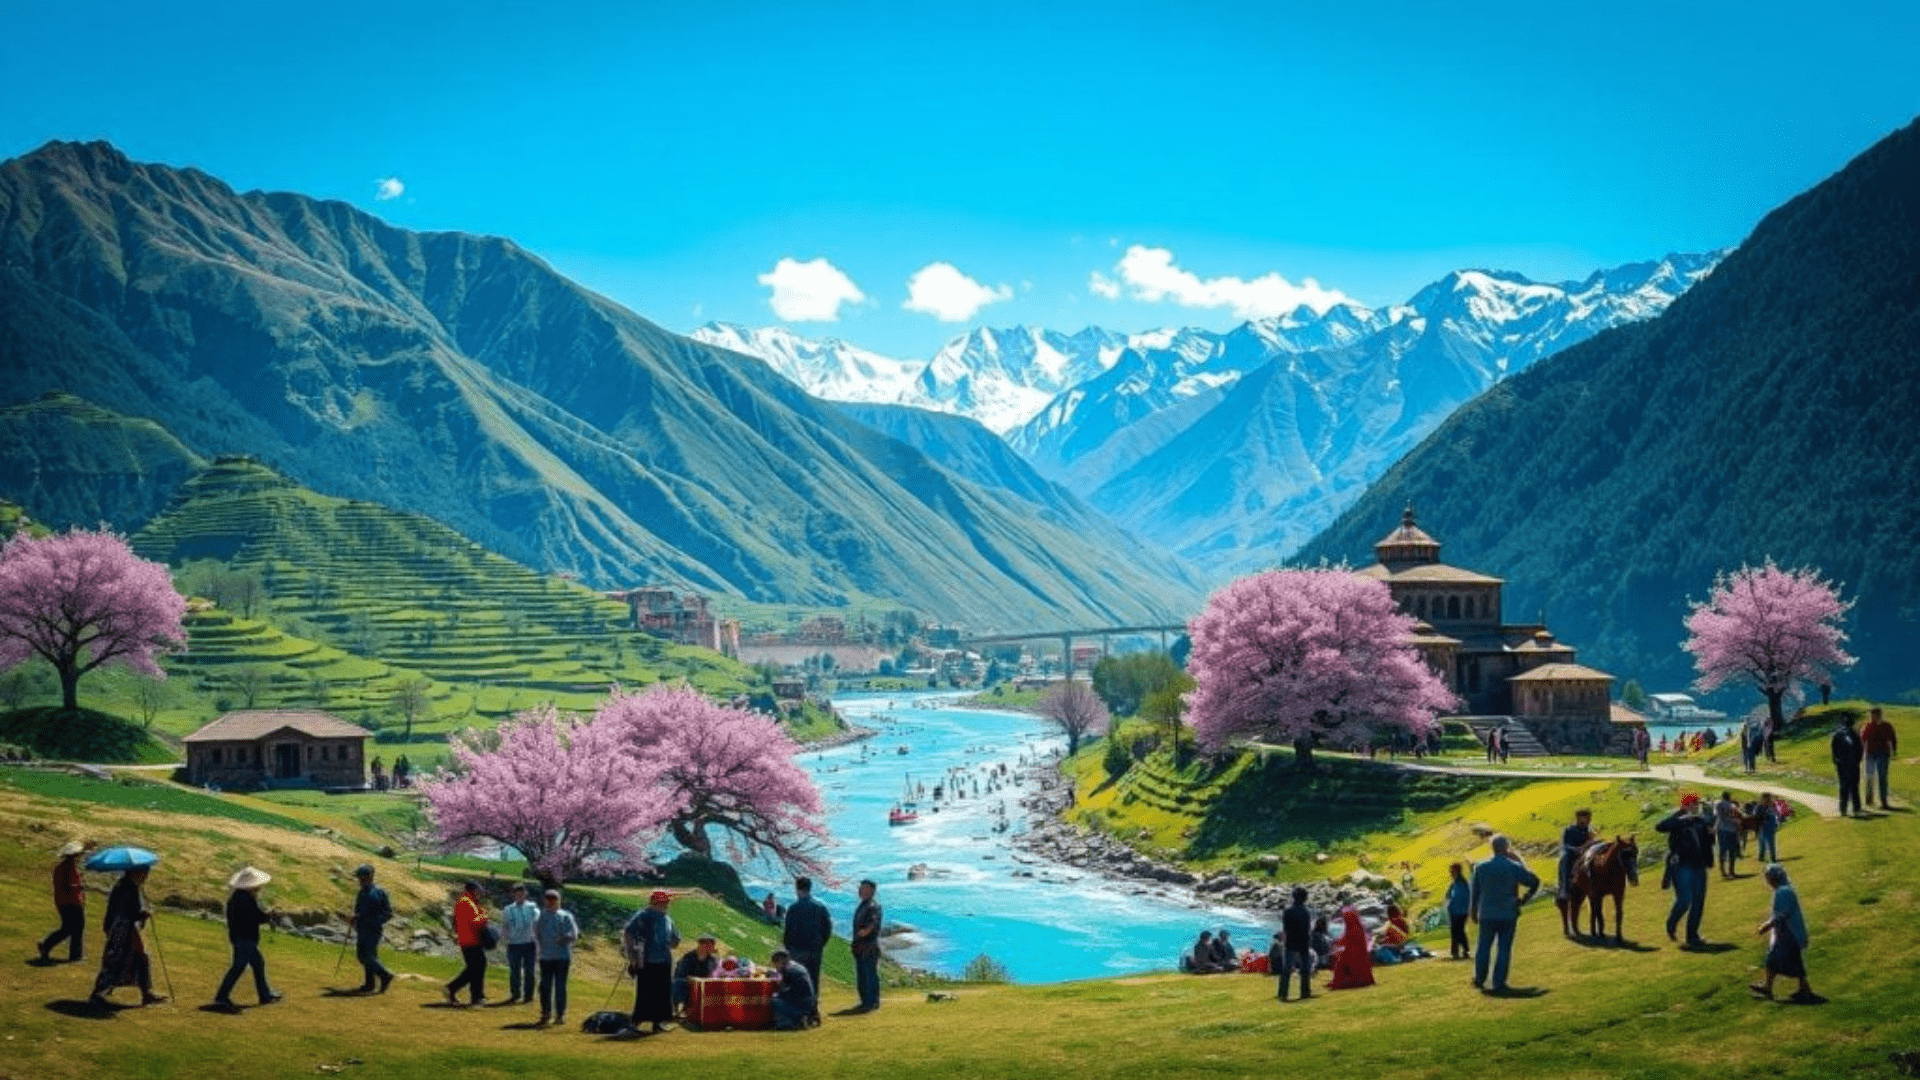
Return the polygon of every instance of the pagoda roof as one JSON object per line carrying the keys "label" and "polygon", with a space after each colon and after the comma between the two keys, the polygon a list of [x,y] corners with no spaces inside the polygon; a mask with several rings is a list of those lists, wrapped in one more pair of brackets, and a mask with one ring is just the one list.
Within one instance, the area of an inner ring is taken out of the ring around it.
{"label": "pagoda roof", "polygon": [[1376,564],[1355,571],[1361,575],[1392,583],[1487,584],[1504,584],[1504,579],[1436,562],[1431,562],[1409,566],[1396,570],[1381,564]]}

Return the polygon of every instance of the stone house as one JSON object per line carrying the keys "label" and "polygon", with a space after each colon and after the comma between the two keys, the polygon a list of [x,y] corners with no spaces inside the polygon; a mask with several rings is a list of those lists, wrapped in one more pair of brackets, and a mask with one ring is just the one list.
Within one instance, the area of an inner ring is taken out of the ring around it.
{"label": "stone house", "polygon": [[324,788],[359,787],[366,785],[366,745],[370,732],[323,712],[294,710],[241,710],[227,713],[186,737],[188,782],[197,785],[214,784],[224,787],[247,788],[305,783]]}

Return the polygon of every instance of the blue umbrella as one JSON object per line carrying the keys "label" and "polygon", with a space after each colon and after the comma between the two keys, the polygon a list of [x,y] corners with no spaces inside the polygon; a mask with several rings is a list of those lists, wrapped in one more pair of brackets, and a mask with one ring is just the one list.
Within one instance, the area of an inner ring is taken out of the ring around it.
{"label": "blue umbrella", "polygon": [[154,866],[159,860],[159,855],[142,848],[127,846],[117,846],[104,849],[89,857],[84,864],[86,869],[97,871],[123,871]]}

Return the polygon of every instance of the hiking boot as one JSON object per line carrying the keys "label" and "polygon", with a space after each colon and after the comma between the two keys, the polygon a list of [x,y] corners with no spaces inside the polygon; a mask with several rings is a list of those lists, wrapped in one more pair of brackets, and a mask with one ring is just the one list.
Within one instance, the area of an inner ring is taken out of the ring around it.
{"label": "hiking boot", "polygon": [[443,989],[448,1005],[458,1007],[459,1003],[455,989],[451,986],[443,987]]}
{"label": "hiking boot", "polygon": [[44,964],[50,962],[50,948],[47,944],[43,943],[38,946],[38,953],[39,961]]}
{"label": "hiking boot", "polygon": [[[390,972],[382,974],[379,978],[379,982],[378,993],[384,994],[389,988],[395,976]],[[371,985],[365,989],[372,990]]]}
{"label": "hiking boot", "polygon": [[168,1000],[166,996],[149,992],[143,992],[142,1001],[142,1005],[155,1005],[164,1002]]}

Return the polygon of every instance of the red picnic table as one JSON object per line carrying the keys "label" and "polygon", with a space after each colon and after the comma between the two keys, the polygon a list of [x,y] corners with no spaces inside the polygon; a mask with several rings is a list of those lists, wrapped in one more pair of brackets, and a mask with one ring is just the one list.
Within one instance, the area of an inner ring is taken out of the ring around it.
{"label": "red picnic table", "polygon": [[688,1021],[704,1029],[733,1028],[755,1030],[769,1029],[772,1025],[771,1001],[781,981],[773,977],[733,977],[695,978],[689,979]]}

